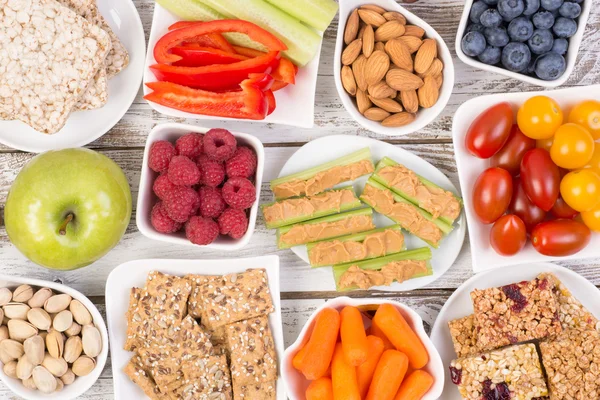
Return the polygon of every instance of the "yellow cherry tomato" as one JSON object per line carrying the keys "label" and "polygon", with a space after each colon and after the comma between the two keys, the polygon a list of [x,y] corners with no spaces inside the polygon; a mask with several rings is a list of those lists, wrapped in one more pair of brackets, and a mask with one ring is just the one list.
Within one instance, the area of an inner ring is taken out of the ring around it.
{"label": "yellow cherry tomato", "polygon": [[587,100],[576,105],[571,111],[569,115],[568,122],[579,124],[588,130],[594,138],[595,140],[600,139],[600,101],[592,100]]}
{"label": "yellow cherry tomato", "polygon": [[590,211],[600,204],[600,175],[590,169],[584,169],[571,172],[564,176],[560,185],[560,193],[565,202],[573,209],[580,212]]}
{"label": "yellow cherry tomato", "polygon": [[551,137],[546,139],[540,139],[536,141],[536,147],[544,149],[550,152],[552,145],[554,141],[554,136]]}
{"label": "yellow cherry tomato", "polygon": [[563,125],[556,131],[550,153],[553,162],[560,167],[571,170],[582,168],[591,160],[595,147],[594,140],[592,136],[586,129],[579,125],[572,123],[568,123]]}
{"label": "yellow cherry tomato", "polygon": [[590,168],[600,174],[600,142],[595,142],[594,152],[593,152],[591,160],[586,164],[584,168]]}
{"label": "yellow cherry tomato", "polygon": [[591,211],[583,212],[580,214],[584,224],[590,228],[591,230],[600,232],[600,207],[597,207]]}
{"label": "yellow cherry tomato", "polygon": [[546,96],[536,96],[527,100],[520,108],[517,115],[517,122],[520,129],[525,135],[533,139],[547,139],[552,137],[556,131],[563,123],[563,112],[559,105],[552,99]]}

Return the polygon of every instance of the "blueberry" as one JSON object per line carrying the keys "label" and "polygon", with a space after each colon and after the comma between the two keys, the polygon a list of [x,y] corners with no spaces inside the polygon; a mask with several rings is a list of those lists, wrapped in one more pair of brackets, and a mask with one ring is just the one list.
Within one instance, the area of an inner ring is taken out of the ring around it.
{"label": "blueberry", "polygon": [[540,7],[540,0],[524,0],[525,8],[523,14],[527,16],[531,16],[532,15],[538,11]]}
{"label": "blueberry", "polygon": [[579,4],[583,3],[583,0],[568,0],[573,3],[577,3]]}
{"label": "blueberry", "polygon": [[554,25],[555,19],[551,12],[545,11],[541,11],[533,15],[532,20],[535,27],[539,29],[550,29]]}
{"label": "blueberry", "polygon": [[500,48],[492,46],[487,46],[483,53],[478,56],[478,59],[482,62],[489,65],[494,65],[500,62],[502,52]]}
{"label": "blueberry", "polygon": [[562,55],[555,53],[551,52],[540,57],[537,61],[535,67],[535,72],[537,76],[541,79],[546,80],[555,80],[565,73],[566,67],[566,63],[565,59]]}
{"label": "blueberry", "polygon": [[488,5],[481,1],[475,1],[472,5],[470,13],[470,18],[471,22],[475,23],[479,23],[480,21],[480,17],[483,12],[488,9]]}
{"label": "blueberry", "polygon": [[546,10],[551,11],[559,9],[560,7],[564,2],[564,0],[541,0],[541,6]]}
{"label": "blueberry", "polygon": [[464,53],[469,56],[474,57],[478,56],[485,50],[486,46],[486,39],[482,33],[473,31],[468,33],[464,36],[462,40],[461,47]]}
{"label": "blueberry", "polygon": [[501,27],[494,27],[492,28],[485,28],[484,33],[486,40],[488,44],[497,47],[503,47],[507,45],[510,40],[505,28]]}
{"label": "blueberry", "polygon": [[531,38],[528,40],[528,44],[531,50],[534,54],[543,54],[549,52],[552,48],[554,40],[553,34],[550,30],[544,29],[536,29],[533,34]]}
{"label": "blueberry", "polygon": [[522,14],[525,8],[523,0],[499,0],[497,8],[499,12],[503,17],[505,21],[509,22]]}
{"label": "blueberry", "polygon": [[508,29],[508,34],[512,41],[523,42],[527,41],[533,34],[534,28],[532,22],[526,17],[519,17],[510,22]]}
{"label": "blueberry", "polygon": [[525,71],[525,72],[529,74],[533,74],[535,72],[535,68],[537,60],[540,56],[535,56],[534,58],[533,56],[528,66]]}
{"label": "blueberry", "polygon": [[502,25],[503,19],[502,17],[496,9],[488,9],[481,14],[480,20],[481,24],[486,27],[498,27]]}
{"label": "blueberry", "polygon": [[478,23],[476,24],[469,24],[469,25],[466,30],[467,33],[472,31],[479,32],[483,33],[483,32],[485,28],[484,26]]}
{"label": "blueberry", "polygon": [[567,39],[563,38],[559,38],[554,40],[554,43],[552,48],[551,51],[558,54],[563,55],[567,53],[568,49],[569,43]]}
{"label": "blueberry", "polygon": [[581,7],[579,4],[570,2],[565,2],[559,9],[559,13],[562,17],[575,19],[576,18],[581,14]]}
{"label": "blueberry", "polygon": [[509,70],[515,72],[520,72],[526,69],[530,62],[531,58],[531,53],[528,47],[524,43],[516,42],[511,42],[503,49],[502,54],[501,60],[504,67]]}
{"label": "blueberry", "polygon": [[497,5],[498,1],[499,0],[481,0],[488,5],[493,6]]}
{"label": "blueberry", "polygon": [[559,17],[556,21],[552,29],[555,35],[560,38],[568,38],[574,35],[577,31],[577,23],[572,19],[561,17]]}

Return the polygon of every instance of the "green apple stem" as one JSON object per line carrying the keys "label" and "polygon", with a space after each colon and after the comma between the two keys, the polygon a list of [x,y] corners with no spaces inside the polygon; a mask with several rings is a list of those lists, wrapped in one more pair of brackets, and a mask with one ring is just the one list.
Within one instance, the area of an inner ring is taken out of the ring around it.
{"label": "green apple stem", "polygon": [[59,234],[64,236],[65,234],[66,236],[66,230],[69,223],[73,220],[74,216],[72,213],[69,213],[66,217],[63,223],[59,229]]}

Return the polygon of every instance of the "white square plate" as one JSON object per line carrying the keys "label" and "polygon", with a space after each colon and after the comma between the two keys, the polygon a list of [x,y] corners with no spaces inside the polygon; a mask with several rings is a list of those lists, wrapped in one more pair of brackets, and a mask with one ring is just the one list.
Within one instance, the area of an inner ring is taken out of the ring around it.
{"label": "white square plate", "polygon": [[488,108],[500,102],[508,102],[512,104],[516,122],[516,113],[519,107],[528,99],[537,95],[546,95],[557,101],[567,116],[567,109],[581,101],[591,99],[600,100],[600,84],[586,87],[577,87],[553,91],[498,94],[479,97],[470,100],[462,104],[457,111],[453,120],[453,139],[460,183],[463,193],[463,197],[471,246],[473,270],[476,273],[502,266],[536,262],[558,260],[562,261],[578,259],[600,258],[600,233],[593,233],[591,243],[577,254],[564,257],[553,257],[545,256],[537,252],[529,242],[523,250],[513,257],[507,257],[497,254],[490,244],[490,232],[492,225],[485,225],[479,222],[473,211],[472,194],[474,184],[480,174],[486,169],[490,167],[489,160],[480,159],[471,155],[465,147],[465,137],[469,127],[479,114]]}
{"label": "white square plate", "polygon": [[[123,349],[126,338],[127,322],[125,316],[128,308],[130,289],[134,287],[144,287],[148,272],[155,270],[172,275],[183,276],[189,274],[203,274],[208,275],[238,273],[249,269],[262,268],[266,269],[273,303],[276,311],[269,315],[269,323],[274,339],[278,358],[277,362],[280,370],[284,351],[279,280],[279,259],[276,255],[243,259],[197,260],[170,260],[153,259],[132,261],[122,264],[113,270],[107,279],[106,290],[106,311],[109,330],[115,399],[120,400],[142,399],[146,398],[142,390],[123,373],[123,369],[132,357],[133,353]],[[280,374],[277,383],[277,400],[286,400],[285,389]]]}
{"label": "white square plate", "polygon": [[[321,45],[312,61],[305,66],[300,68],[296,78],[296,83],[274,93],[276,98],[277,106],[274,112],[263,120],[253,122],[274,123],[309,128],[314,125],[314,108],[317,77],[321,50]],[[168,27],[181,19],[156,3],[148,45],[144,75],[144,96],[152,91],[145,84],[149,82],[155,82],[156,78],[148,66],[156,63],[153,54],[154,47],[160,38],[168,32]],[[250,121],[238,119],[198,115],[180,111],[151,102],[148,102],[152,108],[161,113],[173,117],[206,120],[229,120]]]}

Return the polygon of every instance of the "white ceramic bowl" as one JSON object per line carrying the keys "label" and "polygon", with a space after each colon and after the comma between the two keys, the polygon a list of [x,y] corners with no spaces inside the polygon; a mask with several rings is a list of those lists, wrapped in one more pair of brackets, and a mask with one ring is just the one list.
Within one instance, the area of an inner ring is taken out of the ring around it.
{"label": "white ceramic bowl", "polygon": [[293,367],[292,360],[295,355],[308,341],[312,332],[315,319],[319,312],[325,308],[334,308],[340,311],[346,306],[360,307],[370,305],[393,304],[398,309],[424,344],[429,354],[430,361],[424,369],[434,377],[434,384],[421,400],[438,400],[443,392],[445,375],[444,368],[440,355],[425,331],[422,318],[414,311],[406,305],[395,301],[384,299],[355,299],[347,297],[338,297],[325,303],[314,312],[304,326],[297,339],[285,352],[282,364],[282,374],[289,398],[293,400],[306,400],[305,391],[309,384],[302,374]]}
{"label": "white ceramic bowl", "polygon": [[[338,93],[346,110],[360,125],[369,130],[387,136],[402,136],[418,131],[433,121],[440,114],[447,104],[453,90],[455,77],[454,72],[454,66],[451,54],[446,44],[440,35],[427,23],[392,0],[340,0],[339,19],[334,59],[334,69],[333,73]],[[421,108],[416,115],[416,119],[411,123],[402,127],[384,127],[380,122],[368,120],[360,113],[352,97],[345,91],[341,82],[340,72],[342,67],[341,62],[341,56],[344,46],[344,32],[347,20],[353,10],[358,7],[367,4],[374,4],[391,11],[397,11],[404,15],[408,23],[421,27],[425,30],[427,38],[435,39],[438,45],[438,57],[444,63],[443,78],[443,83],[437,103],[432,107],[427,109]]]}
{"label": "white ceramic bowl", "polygon": [[85,296],[81,293],[67,286],[53,282],[35,279],[24,278],[6,275],[0,275],[0,288],[6,287],[12,290],[18,286],[23,284],[27,284],[36,288],[46,287],[51,289],[57,294],[62,293],[70,295],[74,299],[79,300],[88,310],[92,316],[94,324],[100,332],[103,344],[101,352],[96,359],[96,366],[92,372],[86,376],[82,377],[77,377],[72,384],[64,386],[63,390],[58,393],[45,394],[36,390],[32,390],[25,387],[20,380],[8,377],[0,367],[0,378],[5,385],[13,392],[17,395],[27,400],[39,400],[56,399],[67,400],[74,399],[84,394],[87,390],[91,388],[98,379],[104,368],[107,359],[109,348],[109,342],[107,328],[102,316],[93,303]]}
{"label": "white ceramic bowl", "polygon": [[461,41],[466,31],[469,20],[470,11],[474,0],[465,0],[464,10],[458,28],[455,44],[456,52],[459,58],[466,64],[479,69],[500,74],[525,82],[535,85],[545,87],[552,88],[560,86],[565,83],[573,72],[585,29],[592,7],[592,0],[585,0],[582,4],[582,11],[578,21],[578,29],[575,35],[569,39],[569,46],[566,58],[567,67],[563,75],[554,81],[548,81],[512,71],[499,67],[486,64],[479,61],[475,58],[467,56],[462,50]]}
{"label": "white ceramic bowl", "polygon": [[172,234],[165,234],[157,232],[151,224],[150,216],[152,208],[158,199],[153,192],[153,184],[158,174],[148,167],[148,160],[150,148],[155,141],[166,140],[175,143],[176,139],[190,132],[205,134],[209,129],[196,126],[176,123],[165,123],[154,127],[148,137],[145,148],[137,202],[136,219],[137,226],[141,233],[148,238],[175,244],[194,246],[201,248],[224,250],[236,250],[245,246],[249,241],[254,231],[256,221],[264,167],[264,148],[261,142],[252,135],[236,132],[232,132],[239,144],[247,146],[253,149],[257,157],[257,169],[254,184],[256,188],[256,201],[250,210],[248,229],[245,235],[238,240],[220,235],[212,244],[205,246],[198,246],[190,242],[185,236],[184,231]]}

